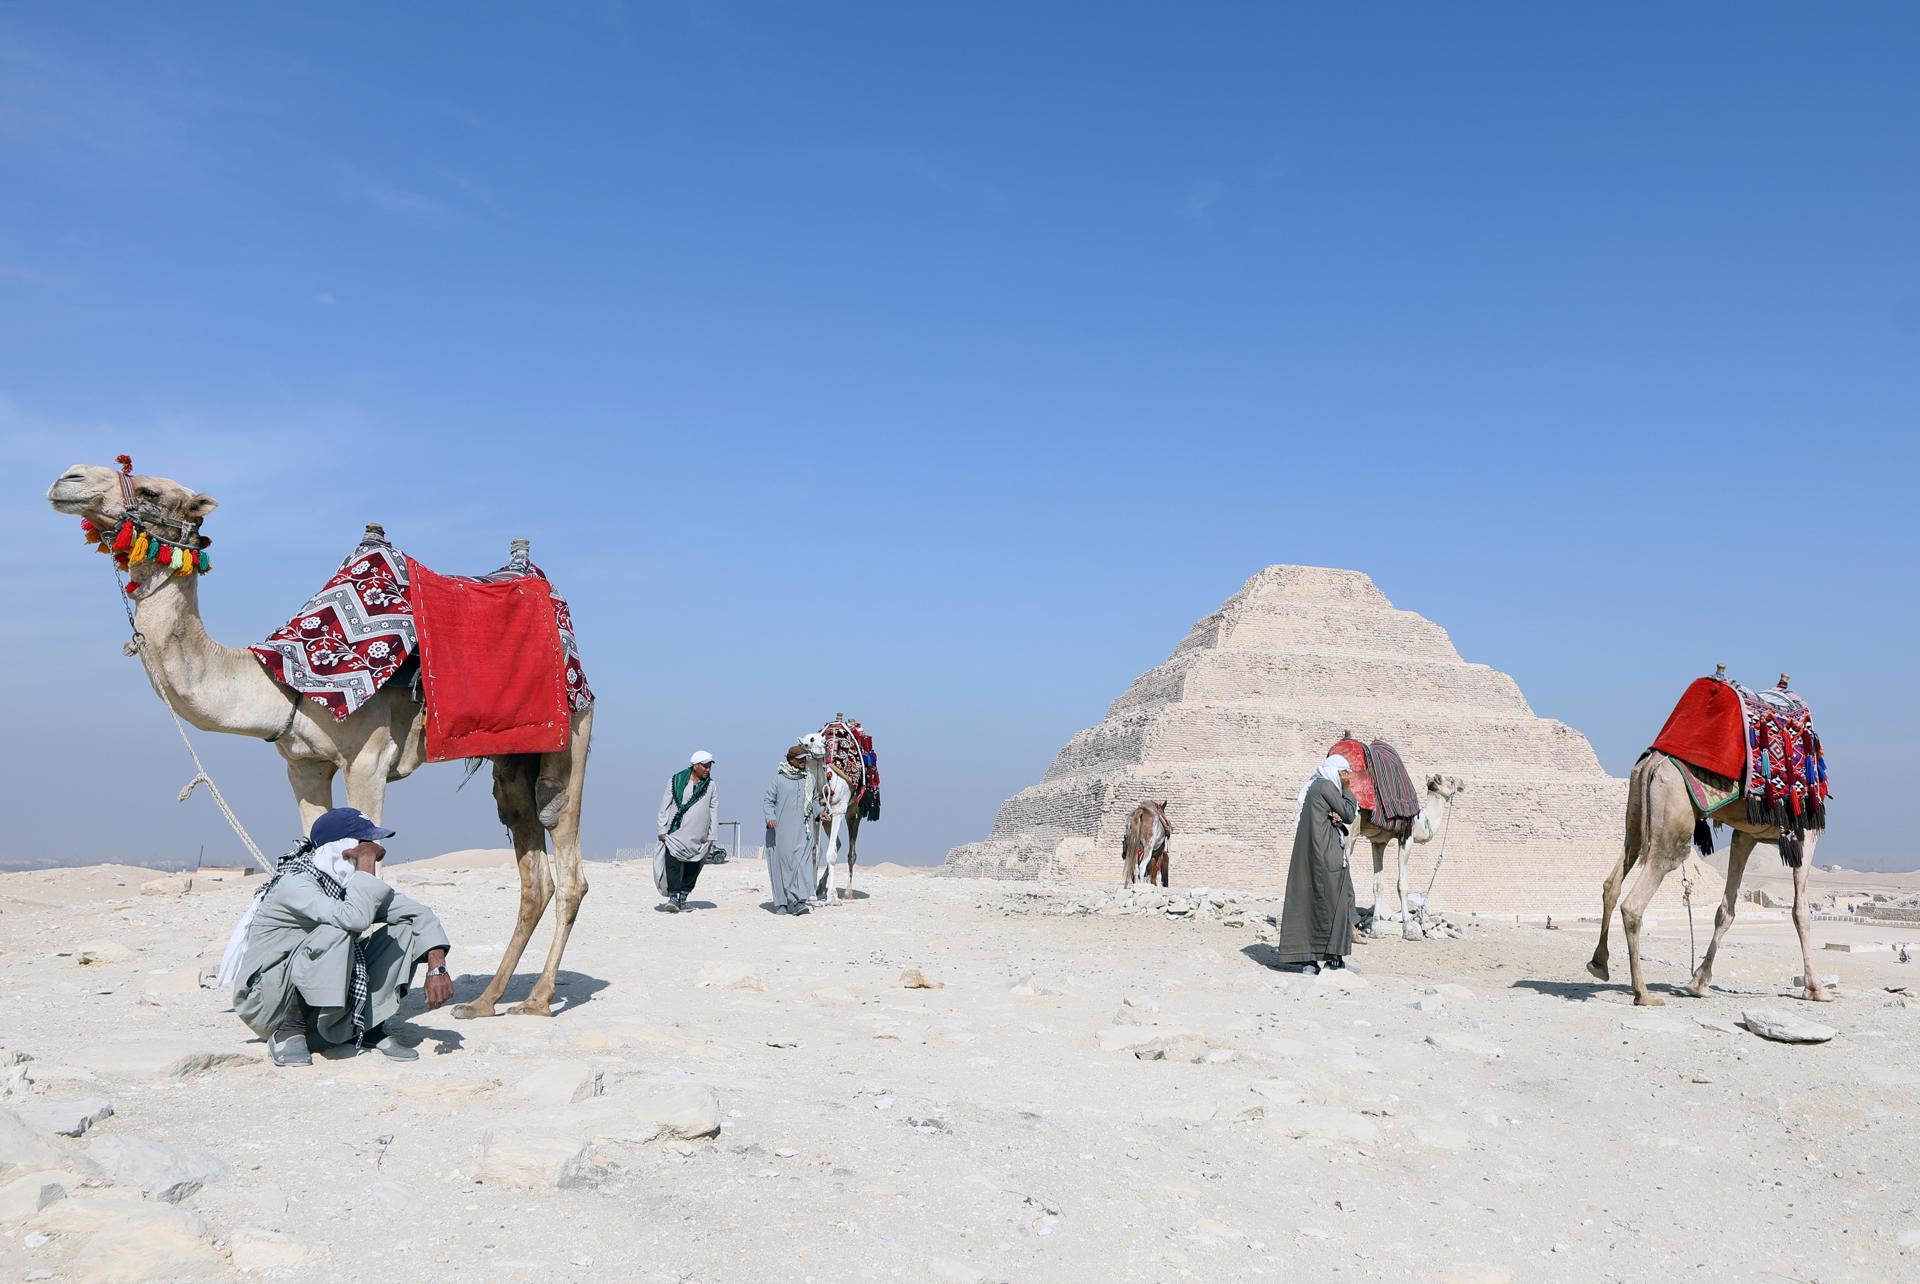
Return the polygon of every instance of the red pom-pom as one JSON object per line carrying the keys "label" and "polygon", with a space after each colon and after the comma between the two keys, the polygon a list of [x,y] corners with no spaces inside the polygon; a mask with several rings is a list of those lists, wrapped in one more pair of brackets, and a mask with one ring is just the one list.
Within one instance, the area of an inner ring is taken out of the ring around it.
{"label": "red pom-pom", "polygon": [[96,533],[96,528],[90,519],[83,517],[81,524],[84,532],[89,533]]}
{"label": "red pom-pom", "polygon": [[123,474],[131,475],[132,471],[132,461],[129,455],[125,454],[116,455],[116,461],[121,467]]}
{"label": "red pom-pom", "polygon": [[130,550],[134,540],[134,531],[131,521],[123,521],[116,534],[112,547],[116,553],[126,553]]}
{"label": "red pom-pom", "polygon": [[138,582],[130,581],[125,586],[124,591],[130,596],[136,594],[139,588]]}

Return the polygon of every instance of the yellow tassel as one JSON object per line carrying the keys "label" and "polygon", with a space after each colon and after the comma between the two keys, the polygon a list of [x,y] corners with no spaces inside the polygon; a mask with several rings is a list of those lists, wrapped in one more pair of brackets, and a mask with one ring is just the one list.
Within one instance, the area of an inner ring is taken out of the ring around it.
{"label": "yellow tassel", "polygon": [[136,565],[144,561],[149,550],[149,538],[143,531],[135,540],[128,556],[128,565]]}
{"label": "yellow tassel", "polygon": [[192,571],[193,567],[192,554],[183,548],[176,548],[173,561],[174,575],[179,576],[188,576]]}

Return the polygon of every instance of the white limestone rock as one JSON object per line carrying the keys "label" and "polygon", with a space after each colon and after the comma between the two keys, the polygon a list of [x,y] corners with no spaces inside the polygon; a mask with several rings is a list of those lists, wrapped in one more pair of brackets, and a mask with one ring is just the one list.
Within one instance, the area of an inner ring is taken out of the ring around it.
{"label": "white limestone rock", "polygon": [[19,1106],[17,1113],[26,1124],[43,1132],[79,1138],[94,1124],[114,1115],[113,1103],[102,1097],[85,1097],[79,1099],[55,1101],[28,1101]]}
{"label": "white limestone rock", "polygon": [[210,1183],[222,1180],[227,1174],[226,1165],[215,1157],[167,1143],[134,1136],[116,1135],[98,1138],[87,1147],[87,1154],[115,1184],[140,1190],[150,1198],[165,1203],[179,1203]]}
{"label": "white limestone rock", "polygon": [[1777,1042],[1801,1044],[1826,1042],[1834,1038],[1838,1032],[1833,1028],[1778,1009],[1755,1008],[1744,1010],[1742,1020],[1749,1031],[1764,1038]]}

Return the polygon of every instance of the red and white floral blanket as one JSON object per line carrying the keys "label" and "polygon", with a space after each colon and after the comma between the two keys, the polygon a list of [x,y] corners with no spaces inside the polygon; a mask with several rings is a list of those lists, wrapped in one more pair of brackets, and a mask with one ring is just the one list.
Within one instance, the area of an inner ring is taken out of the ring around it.
{"label": "red and white floral blanket", "polygon": [[[262,642],[249,648],[270,676],[344,720],[364,705],[419,652],[419,639],[404,555],[386,540],[370,535],[292,619]],[[557,594],[552,597],[554,620],[563,652],[567,703],[574,713],[587,708],[594,699],[582,667],[567,605]],[[510,566],[481,577],[456,577],[495,584],[528,575],[548,578],[529,562],[524,569]]]}

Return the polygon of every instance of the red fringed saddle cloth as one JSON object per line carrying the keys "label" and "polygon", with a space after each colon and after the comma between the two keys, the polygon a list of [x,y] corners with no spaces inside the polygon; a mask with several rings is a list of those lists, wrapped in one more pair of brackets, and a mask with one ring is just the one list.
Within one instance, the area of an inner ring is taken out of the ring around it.
{"label": "red fringed saddle cloth", "polygon": [[1690,684],[1651,747],[1683,762],[1737,783],[1746,800],[1749,821],[1781,828],[1783,853],[1810,829],[1822,830],[1829,789],[1826,763],[1808,704],[1785,686],[1756,692],[1728,679],[1707,676]]}
{"label": "red fringed saddle cloth", "polygon": [[509,753],[555,751],[566,746],[570,713],[586,709],[594,700],[580,661],[568,608],[537,566],[522,561],[481,577],[441,577],[371,532],[321,590],[287,624],[250,650],[272,677],[344,721],[401,672],[408,659],[421,656],[422,697],[428,708],[427,749],[431,761]]}
{"label": "red fringed saddle cloth", "polygon": [[1384,741],[1377,740],[1368,744],[1349,738],[1336,742],[1328,752],[1346,758],[1352,773],[1351,784],[1358,806],[1368,811],[1374,824],[1401,838],[1409,837],[1419,813],[1419,801],[1403,762],[1396,751]]}

